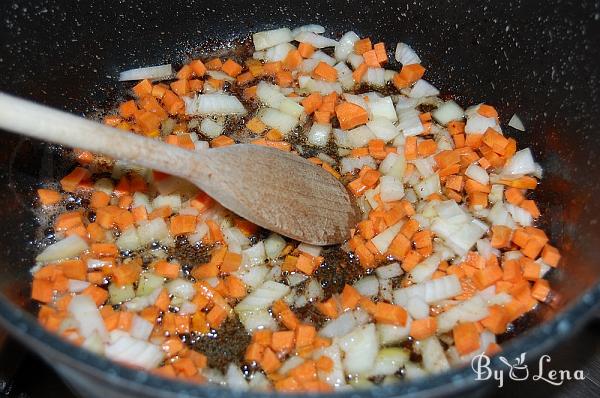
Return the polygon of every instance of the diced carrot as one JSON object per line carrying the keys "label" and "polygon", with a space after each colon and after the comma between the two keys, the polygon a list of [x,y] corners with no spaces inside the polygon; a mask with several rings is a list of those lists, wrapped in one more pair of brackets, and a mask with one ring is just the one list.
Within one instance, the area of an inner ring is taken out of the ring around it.
{"label": "diced carrot", "polygon": [[67,192],[73,192],[78,189],[81,185],[83,183],[90,180],[91,174],[87,169],[80,167],[76,167],[73,171],[66,176],[61,179],[60,182],[62,189]]}
{"label": "diced carrot", "polygon": [[337,302],[336,301],[334,297],[330,297],[328,300],[321,302],[316,303],[315,306],[322,314],[329,318],[333,319],[337,318],[338,314]]}
{"label": "diced carrot", "polygon": [[360,300],[361,296],[359,292],[355,288],[350,285],[346,284],[343,289],[340,297],[341,301],[341,306],[344,311],[349,310],[354,310],[357,306]]}
{"label": "diced carrot", "polygon": [[[283,59],[282,63],[283,67],[289,71],[292,70],[296,69],[301,63],[303,58],[299,50],[291,50],[293,51],[289,51],[285,58]],[[280,71],[276,72],[275,73],[275,74],[279,72]]]}
{"label": "diced carrot", "polygon": [[284,301],[278,300],[273,304],[272,309],[273,313],[274,313],[281,323],[283,323],[285,327],[291,330],[296,329],[300,323],[298,319],[294,313]]}
{"label": "diced carrot", "polygon": [[291,87],[293,83],[293,77],[290,71],[281,71],[276,74],[275,78],[276,80],[276,84],[281,87]]}
{"label": "diced carrot", "polygon": [[281,353],[281,352],[285,353],[289,352],[294,348],[295,344],[295,331],[277,331],[272,334],[271,348],[276,352]]}
{"label": "diced carrot", "polygon": [[259,118],[255,117],[252,118],[246,123],[246,127],[251,131],[257,134],[262,133],[267,127]]}
{"label": "diced carrot", "polygon": [[108,293],[106,290],[94,285],[90,285],[80,293],[83,295],[86,295],[91,297],[94,301],[97,306],[98,306],[105,303],[108,298]]}
{"label": "diced carrot", "polygon": [[478,109],[477,112],[481,115],[490,118],[497,118],[498,114],[494,107],[485,104],[481,104]]}
{"label": "diced carrot", "polygon": [[503,270],[496,264],[491,265],[487,265],[485,268],[476,270],[472,278],[476,285],[478,289],[482,290],[498,281],[502,279],[503,275]]}
{"label": "diced carrot", "polygon": [[316,330],[314,326],[305,324],[299,324],[296,329],[296,334],[295,338],[296,342],[296,348],[302,348],[307,347],[312,345],[316,337]]}
{"label": "diced carrot", "polygon": [[205,63],[206,68],[209,70],[221,70],[221,69],[223,65],[222,61],[218,58],[213,58]]}
{"label": "diced carrot", "polygon": [[519,189],[513,188],[508,188],[505,192],[505,197],[508,202],[514,205],[519,206],[525,199],[524,195],[523,195]]}
{"label": "diced carrot", "polygon": [[417,151],[418,155],[422,157],[426,157],[435,153],[437,149],[437,145],[435,141],[431,139],[427,139],[420,142],[417,146]]}
{"label": "diced carrot", "polygon": [[168,262],[164,260],[160,260],[154,264],[154,272],[159,275],[170,279],[174,279],[178,277],[181,268],[179,264],[175,263]]}
{"label": "diced carrot", "polygon": [[367,123],[368,119],[368,115],[365,109],[359,106],[349,102],[343,102],[335,107],[336,115],[340,123],[340,127],[345,130],[351,129],[359,125]]}
{"label": "diced carrot", "polygon": [[48,189],[38,189],[37,192],[40,203],[46,206],[52,205],[57,203],[62,199],[62,195],[58,192],[54,190]]}
{"label": "diced carrot", "polygon": [[524,200],[520,203],[520,207],[521,207],[527,211],[534,219],[540,217],[541,214],[534,200]]}
{"label": "diced carrot", "polygon": [[365,38],[360,40],[359,40],[354,43],[354,52],[359,55],[361,55],[366,52],[372,49],[372,45],[370,39],[371,38]]}
{"label": "diced carrot", "polygon": [[400,233],[393,239],[388,249],[388,253],[395,258],[399,260],[403,260],[408,253],[411,247],[411,242],[404,234]]}
{"label": "diced carrot", "polygon": [[417,340],[421,340],[429,337],[435,334],[437,329],[437,321],[435,317],[426,317],[426,318],[415,320],[411,323],[410,332],[410,336]]}
{"label": "diced carrot", "polygon": [[224,135],[221,135],[211,140],[210,145],[210,146],[214,148],[232,145],[236,142],[235,141],[229,137]]}
{"label": "diced carrot", "polygon": [[457,350],[460,355],[465,355],[470,353],[478,349],[480,345],[479,332],[475,323],[471,322],[461,323],[455,326],[453,330],[453,336],[455,344]]}
{"label": "diced carrot", "polygon": [[501,225],[493,225],[492,228],[492,236],[491,243],[492,247],[497,248],[509,248],[510,246],[512,230],[508,227]]}
{"label": "diced carrot", "polygon": [[320,93],[316,92],[312,93],[307,97],[302,100],[301,103],[304,108],[306,113],[309,115],[316,111],[322,104],[323,103],[323,99]]}
{"label": "diced carrot", "polygon": [[185,105],[182,99],[178,96],[174,92],[170,90],[166,90],[162,98],[163,103],[167,112],[171,115],[176,115],[183,111]]}
{"label": "diced carrot", "polygon": [[264,372],[268,374],[274,372],[281,367],[281,363],[279,359],[275,353],[271,349],[267,347],[264,351],[259,363]]}
{"label": "diced carrot", "polygon": [[312,78],[318,79],[330,82],[335,82],[337,79],[337,70],[330,65],[322,61],[312,70]]}
{"label": "diced carrot", "polygon": [[489,311],[489,315],[485,318],[480,321],[483,326],[495,334],[501,334],[505,332],[507,327],[508,319],[505,310],[501,306],[497,305],[493,305],[488,307]]}
{"label": "diced carrot", "polygon": [[210,326],[215,329],[218,329],[222,323],[228,316],[227,312],[219,305],[215,305],[207,314],[207,320]]}
{"label": "diced carrot", "polygon": [[73,279],[85,281],[87,278],[87,265],[81,260],[77,259],[75,260],[64,260],[57,264],[63,272],[64,276],[70,279]]}
{"label": "diced carrot", "polygon": [[549,282],[545,279],[538,279],[534,284],[530,295],[540,302],[545,302],[550,292],[550,287]]}
{"label": "diced carrot", "polygon": [[290,371],[289,375],[293,377],[301,383],[303,384],[313,380],[316,380],[317,376],[317,370],[315,362],[311,360],[307,360]]}
{"label": "diced carrot", "polygon": [[247,288],[243,281],[233,275],[229,275],[224,278],[224,282],[227,292],[227,296],[238,299],[245,297],[247,293]]}
{"label": "diced carrot", "polygon": [[139,98],[141,98],[148,95],[151,95],[152,91],[152,85],[150,81],[146,79],[144,79],[134,86],[133,89],[134,94]]}
{"label": "diced carrot", "polygon": [[365,244],[362,244],[355,249],[355,252],[359,259],[360,264],[366,269],[371,268],[375,265],[375,257],[369,250]]}
{"label": "diced carrot", "polygon": [[387,63],[388,59],[387,52],[385,48],[385,44],[383,42],[379,42],[374,45],[374,50],[376,54],[378,63],[381,65]]}
{"label": "diced carrot", "polygon": [[416,160],[417,158],[418,150],[417,139],[415,136],[411,136],[406,138],[405,142],[405,146],[404,153],[406,160]]}
{"label": "diced carrot", "polygon": [[200,60],[192,60],[189,65],[192,70],[193,74],[197,77],[202,77],[206,73],[207,69],[203,62]]}
{"label": "diced carrot", "polygon": [[190,91],[189,84],[187,79],[181,79],[173,82],[170,85],[171,90],[176,94],[180,96],[184,96]]}
{"label": "diced carrot", "polygon": [[118,285],[125,285],[134,283],[138,280],[142,269],[141,265],[141,261],[133,260],[118,266],[113,269],[113,281]]}
{"label": "diced carrot", "polygon": [[173,236],[175,236],[194,232],[196,228],[197,221],[197,217],[193,215],[178,215],[176,216],[172,216],[170,220],[170,231]]}
{"label": "diced carrot", "polygon": [[410,86],[422,77],[425,71],[425,68],[419,64],[412,64],[410,65],[403,65],[399,73],[394,76],[393,81],[394,86],[398,89],[406,88]]}
{"label": "diced carrot", "polygon": [[376,51],[372,49],[363,53],[362,55],[364,59],[364,63],[369,67],[375,68],[379,68],[380,66],[377,55]]}
{"label": "diced carrot", "polygon": [[386,324],[390,324],[398,326],[405,326],[408,316],[408,315],[405,309],[399,306],[381,302],[376,303],[376,308],[374,316],[376,322]]}
{"label": "diced carrot", "polygon": [[32,284],[31,295],[32,299],[45,303],[50,303],[53,298],[53,284],[51,281],[40,279],[34,279]]}
{"label": "diced carrot", "polygon": [[540,278],[540,272],[541,268],[540,264],[535,262],[530,259],[525,258],[521,258],[521,264],[523,271],[523,277],[528,280],[535,281]]}
{"label": "diced carrot", "polygon": [[560,260],[561,256],[557,248],[554,247],[546,243],[542,251],[541,257],[544,262],[552,267],[557,267]]}
{"label": "diced carrot", "polygon": [[232,77],[237,77],[242,71],[243,67],[231,59],[229,59],[222,65],[221,70],[227,74]]}
{"label": "diced carrot", "polygon": [[242,260],[242,256],[240,254],[231,252],[227,252],[224,257],[223,261],[220,267],[221,272],[228,273],[237,271],[240,265]]}
{"label": "diced carrot", "polygon": [[303,58],[310,58],[313,54],[315,51],[315,47],[308,43],[305,43],[301,42],[300,44],[299,42],[298,50],[300,54]]}
{"label": "diced carrot", "polygon": [[91,251],[95,254],[99,256],[116,256],[119,254],[119,250],[115,243],[95,243],[91,245]]}
{"label": "diced carrot", "polygon": [[247,362],[256,362],[260,361],[263,355],[265,348],[266,347],[262,345],[257,343],[250,343],[247,348],[245,353],[244,358]]}

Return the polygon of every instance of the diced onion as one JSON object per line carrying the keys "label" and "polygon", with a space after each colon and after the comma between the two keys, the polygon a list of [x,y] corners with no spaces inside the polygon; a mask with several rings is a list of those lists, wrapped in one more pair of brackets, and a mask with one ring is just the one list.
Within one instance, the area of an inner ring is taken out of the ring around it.
{"label": "diced onion", "polygon": [[393,278],[399,276],[403,274],[403,270],[398,262],[395,262],[384,266],[380,266],[375,269],[375,271],[378,277],[384,279],[388,279]]}
{"label": "diced onion", "polygon": [[297,248],[300,251],[308,254],[314,257],[318,257],[321,253],[322,247],[314,245],[312,245],[304,243],[300,243]]}
{"label": "diced onion", "polygon": [[371,86],[376,87],[383,87],[385,84],[385,72],[383,68],[377,68],[369,67],[363,77],[362,81]]}
{"label": "diced onion", "polygon": [[369,103],[370,119],[386,119],[391,122],[395,122],[399,119],[396,112],[391,97],[387,96],[388,97],[376,98],[370,98]]}
{"label": "diced onion", "polygon": [[440,372],[449,369],[450,366],[445,354],[444,350],[439,340],[435,335],[420,341],[419,346],[423,361],[423,367],[430,372]]}
{"label": "diced onion", "polygon": [[348,57],[354,50],[354,43],[361,38],[353,31],[349,31],[342,36],[339,41],[334,50],[335,58],[340,61],[345,61]]}
{"label": "diced onion", "polygon": [[222,124],[218,123],[210,118],[204,118],[201,123],[200,127],[200,131],[205,135],[209,137],[214,138],[222,134],[224,130],[224,126]]}
{"label": "diced onion", "polygon": [[283,61],[286,57],[290,51],[296,50],[296,47],[289,43],[281,43],[266,50],[264,55],[263,60],[267,62],[276,62]]}
{"label": "diced onion", "polygon": [[449,331],[459,322],[476,322],[488,316],[489,312],[488,308],[484,300],[479,296],[477,295],[467,300],[463,301],[437,316],[438,331],[442,333]]}
{"label": "diced onion", "polygon": [[457,120],[461,120],[464,116],[464,111],[456,102],[451,100],[446,102],[440,106],[432,112],[432,116],[436,121],[442,125],[447,125],[450,121]]}
{"label": "diced onion", "polygon": [[185,102],[186,108],[186,114],[191,115],[245,115],[247,112],[242,104],[236,96],[220,93],[213,93],[211,94],[201,94],[191,99],[187,99]]}
{"label": "diced onion", "polygon": [[[396,236],[400,231],[404,222],[401,221],[389,227],[371,239],[371,241],[380,253],[386,253],[391,243]],[[396,183],[395,179],[392,183]],[[395,177],[388,177],[393,179]]]}
{"label": "diced onion", "polygon": [[168,237],[169,233],[168,227],[163,218],[156,218],[150,221],[144,221],[140,222],[138,229],[138,234],[140,241],[141,245],[146,245],[156,241],[160,241]]}
{"label": "diced onion", "polygon": [[294,36],[300,33],[301,32],[310,32],[318,34],[321,34],[325,32],[325,28],[323,26],[316,24],[306,24],[308,25],[303,25],[292,30],[292,35]]}
{"label": "diced onion", "polygon": [[85,281],[70,279],[68,281],[68,288],[69,292],[74,293],[79,293],[87,288],[90,284],[89,282]]}
{"label": "diced onion", "polygon": [[460,282],[454,274],[438,278],[410,286],[406,288],[401,288],[394,291],[394,303],[398,305],[405,306],[407,305],[411,297],[419,297],[429,304],[456,296],[462,293],[462,288]]}
{"label": "diced onion", "polygon": [[131,329],[130,327],[132,337],[142,340],[148,340],[152,332],[154,325],[145,319],[137,315],[134,315],[132,320]]}
{"label": "diced onion", "polygon": [[286,28],[282,28],[273,30],[258,32],[253,34],[253,42],[255,50],[259,51],[274,46],[278,44],[292,41],[294,38],[290,29]]}
{"label": "diced onion", "polygon": [[314,59],[320,62],[324,62],[330,66],[334,66],[336,63],[336,59],[332,57],[331,57],[319,49],[318,51],[314,52],[310,59]]}
{"label": "diced onion", "polygon": [[353,286],[361,295],[371,297],[377,295],[379,291],[379,282],[375,276],[365,276],[354,283]]}
{"label": "diced onion", "polygon": [[489,176],[486,170],[477,164],[473,163],[466,168],[465,175],[470,178],[481,184],[486,185],[489,183]]}
{"label": "diced onion", "polygon": [[472,116],[468,118],[465,127],[465,133],[470,134],[484,134],[488,128],[492,128],[498,132],[502,132],[495,118],[488,118],[477,113]]}
{"label": "diced onion", "polygon": [[420,64],[421,60],[412,48],[408,45],[404,43],[400,42],[396,45],[395,54],[395,60],[403,65]]}
{"label": "diced onion", "polygon": [[85,338],[89,337],[96,333],[104,340],[108,337],[108,334],[102,317],[96,305],[91,296],[85,295],[77,295],[72,298],[68,306],[68,311],[78,323],[78,328],[81,335]]}
{"label": "diced onion", "polygon": [[502,170],[502,174],[508,176],[515,176],[533,173],[536,172],[536,165],[533,158],[530,148],[526,148],[516,152],[508,161]]}
{"label": "diced onion", "polygon": [[298,42],[311,44],[313,47],[318,48],[332,47],[337,45],[339,43],[332,39],[321,36],[312,32],[304,31],[305,32],[300,32],[294,36],[294,40],[298,41]]}
{"label": "diced onion", "polygon": [[329,140],[331,133],[332,127],[330,123],[325,124],[319,123],[313,123],[307,135],[307,142],[312,145],[322,147],[326,146]]}
{"label": "diced onion", "polygon": [[[119,333],[117,337],[106,347],[105,351],[106,357],[112,360],[148,370],[155,368],[164,360],[164,354],[160,347],[145,341],[133,337],[125,333]],[[111,335],[115,333],[113,331]]]}
{"label": "diced onion", "polygon": [[405,137],[411,136],[415,136],[421,134],[424,130],[423,125],[419,117],[419,112],[415,109],[408,108],[399,110],[399,112],[397,107],[397,115],[399,120],[398,127]]}
{"label": "diced onion", "polygon": [[419,98],[432,96],[436,96],[439,94],[439,90],[432,85],[423,79],[419,79],[412,88],[408,95],[412,98]]}
{"label": "diced onion", "polygon": [[196,295],[196,290],[193,283],[184,279],[179,278],[173,280],[169,282],[165,285],[170,295],[186,300],[190,300]]}
{"label": "diced onion", "polygon": [[359,170],[366,166],[373,168],[373,169],[377,167],[375,161],[371,156],[367,155],[368,156],[354,157],[343,157],[340,162],[341,173],[343,174],[350,173],[357,169]]}
{"label": "diced onion", "polygon": [[371,323],[356,329],[343,337],[339,338],[338,343],[341,349],[346,354],[342,362],[347,373],[361,373],[369,371],[373,367],[378,350],[378,340],[375,325]]}
{"label": "diced onion", "polygon": [[244,326],[247,331],[251,333],[255,330],[266,329],[273,330],[277,330],[277,323],[271,314],[267,309],[262,309],[246,311],[238,311],[236,308],[236,311],[239,317],[240,321]]}
{"label": "diced onion", "polygon": [[402,199],[404,196],[404,189],[403,184],[401,179],[395,176],[389,175],[384,175],[380,177],[380,196],[382,201],[386,202],[390,202]]}
{"label": "diced onion", "polygon": [[169,79],[173,77],[173,72],[171,64],[167,64],[163,65],[138,68],[127,70],[119,73],[119,81],[127,81],[148,79],[149,80],[158,80]]}
{"label": "diced onion", "polygon": [[367,145],[370,140],[375,139],[374,133],[365,125],[354,128],[354,129],[346,131],[346,136],[349,147],[354,148],[359,148]]}
{"label": "diced onion", "polygon": [[117,246],[122,250],[136,250],[140,248],[141,244],[137,229],[133,226],[131,226],[124,231],[122,231],[120,235],[116,241]]}
{"label": "diced onion", "polygon": [[341,84],[344,90],[351,90],[355,84],[354,80],[352,76],[352,72],[345,62],[340,62],[333,67],[337,70],[338,80]]}
{"label": "diced onion", "polygon": [[267,258],[272,259],[278,258],[281,253],[286,246],[286,242],[279,234],[271,233],[268,238],[264,240],[264,245]]}
{"label": "diced onion", "polygon": [[507,125],[521,131],[525,131],[525,127],[521,119],[515,114],[513,114],[513,115],[509,121]]}
{"label": "diced onion", "polygon": [[400,132],[396,127],[390,120],[383,118],[377,118],[366,123],[369,128],[377,138],[383,140],[384,142],[388,142],[394,139]]}
{"label": "diced onion", "polygon": [[290,292],[290,288],[283,284],[272,281],[267,281],[243,299],[235,308],[235,312],[254,311],[264,309],[266,309],[271,306],[274,302],[280,299]]}
{"label": "diced onion", "polygon": [[246,380],[244,375],[238,365],[237,367],[234,363],[230,363],[228,367],[225,375],[227,387],[235,391],[246,391],[250,388],[248,383]]}
{"label": "diced onion", "polygon": [[291,130],[295,128],[298,123],[298,119],[297,118],[273,108],[264,108],[259,115],[260,120],[269,127],[277,129],[285,135],[289,134]]}
{"label": "diced onion", "polygon": [[46,247],[36,258],[36,262],[50,262],[69,258],[77,256],[89,248],[86,241],[77,234],[74,234],[66,238]]}
{"label": "diced onion", "polygon": [[407,312],[410,314],[413,319],[422,319],[428,317],[430,309],[428,304],[426,303],[424,299],[418,296],[413,297],[409,298],[406,308]]}

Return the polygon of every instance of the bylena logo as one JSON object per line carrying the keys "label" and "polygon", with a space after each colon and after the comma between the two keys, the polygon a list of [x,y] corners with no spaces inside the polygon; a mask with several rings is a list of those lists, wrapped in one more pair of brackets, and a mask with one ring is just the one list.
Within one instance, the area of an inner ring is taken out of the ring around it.
{"label": "bylena logo", "polygon": [[488,380],[493,379],[497,381],[499,388],[503,387],[506,376],[512,381],[522,381],[530,379],[534,381],[542,381],[557,386],[562,385],[565,381],[576,380],[584,380],[585,376],[583,370],[574,370],[576,371],[547,369],[547,365],[551,362],[550,356],[546,354],[539,358],[537,372],[533,368],[531,374],[528,365],[525,363],[526,353],[522,353],[519,357],[515,358],[512,362],[502,356],[498,358],[508,369],[498,369],[492,370],[490,367],[490,358],[483,353],[472,358],[471,365],[472,369],[476,375],[475,380]]}

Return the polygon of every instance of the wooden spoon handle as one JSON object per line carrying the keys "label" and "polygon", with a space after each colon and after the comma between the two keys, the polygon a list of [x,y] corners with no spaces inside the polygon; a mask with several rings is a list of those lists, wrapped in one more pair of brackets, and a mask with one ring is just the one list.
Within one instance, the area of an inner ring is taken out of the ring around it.
{"label": "wooden spoon handle", "polygon": [[0,92],[0,128],[17,133],[74,148],[82,149],[104,154],[117,159],[129,161],[137,165],[153,169],[187,179],[197,180],[207,173],[208,167],[202,167],[203,157],[193,152],[155,140],[126,132],[58,110]]}

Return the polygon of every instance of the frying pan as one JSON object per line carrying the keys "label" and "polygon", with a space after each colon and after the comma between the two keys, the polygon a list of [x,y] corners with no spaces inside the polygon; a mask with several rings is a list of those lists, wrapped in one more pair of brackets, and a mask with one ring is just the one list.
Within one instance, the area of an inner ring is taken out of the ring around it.
{"label": "frying pan", "polygon": [[[503,356],[514,358],[524,351],[530,360],[568,338],[591,315],[600,299],[600,157],[600,4],[589,1],[376,1],[203,1],[165,2],[158,0],[111,2],[105,1],[38,1],[0,2],[0,89],[77,113],[93,116],[97,111],[115,104],[124,91],[115,78],[123,69],[171,62],[177,65],[188,57],[226,46],[232,39],[247,37],[249,32],[284,26],[294,27],[307,23],[322,23],[333,36],[351,29],[390,44],[404,40],[416,49],[428,70],[427,79],[464,106],[485,101],[499,108],[503,126],[515,112],[525,121],[527,132],[506,129],[523,146],[530,146],[545,170],[545,179],[535,195],[545,215],[541,223],[563,253],[563,266],[550,276],[557,290],[552,302],[516,323],[511,333],[506,334]],[[61,149],[2,132],[0,187],[0,325],[51,364],[74,387],[91,397],[109,396],[122,397],[241,396],[234,391],[161,379],[108,361],[73,346],[44,331],[30,314],[35,310],[29,300],[29,268],[33,265],[35,232],[39,223],[31,210],[35,188],[64,174],[72,165]],[[364,390],[362,396],[381,397],[405,395],[442,396],[477,391],[484,385],[474,380],[474,373],[467,367],[424,379]],[[243,393],[251,398],[265,395],[260,393]],[[496,358],[491,366],[501,366]],[[351,397],[353,391],[339,394]]]}

